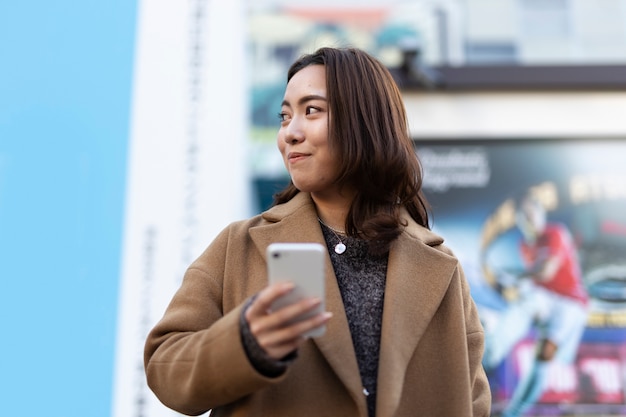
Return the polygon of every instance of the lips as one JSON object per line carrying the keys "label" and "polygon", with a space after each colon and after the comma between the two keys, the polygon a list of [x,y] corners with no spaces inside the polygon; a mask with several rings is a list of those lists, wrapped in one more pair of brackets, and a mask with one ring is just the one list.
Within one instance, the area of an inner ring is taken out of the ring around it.
{"label": "lips", "polygon": [[311,155],[310,154],[295,152],[290,152],[289,154],[288,152],[287,158],[290,163],[293,163],[304,159]]}

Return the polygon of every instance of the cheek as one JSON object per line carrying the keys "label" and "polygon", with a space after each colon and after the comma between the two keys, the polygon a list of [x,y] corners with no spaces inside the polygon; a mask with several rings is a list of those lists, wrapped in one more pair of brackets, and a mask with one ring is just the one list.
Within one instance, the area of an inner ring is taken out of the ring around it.
{"label": "cheek", "polygon": [[283,136],[279,131],[276,141],[277,147],[281,154],[285,154],[284,153],[286,145]]}
{"label": "cheek", "polygon": [[286,155],[286,144],[282,135],[278,134],[276,142],[277,149],[278,149],[285,168],[289,171],[288,162],[287,164]]}

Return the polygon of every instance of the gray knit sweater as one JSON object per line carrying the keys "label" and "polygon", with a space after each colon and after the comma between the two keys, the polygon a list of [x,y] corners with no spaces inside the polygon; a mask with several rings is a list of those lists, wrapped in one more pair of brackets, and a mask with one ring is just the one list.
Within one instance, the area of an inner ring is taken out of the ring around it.
{"label": "gray knit sweater", "polygon": [[382,317],[388,254],[381,256],[374,256],[369,253],[367,242],[356,238],[341,236],[341,240],[348,247],[343,254],[337,254],[334,249],[335,245],[339,242],[337,236],[326,226],[322,224],[322,229],[326,242],[344,304],[363,384],[367,396],[368,412],[370,417],[375,417],[378,367]]}

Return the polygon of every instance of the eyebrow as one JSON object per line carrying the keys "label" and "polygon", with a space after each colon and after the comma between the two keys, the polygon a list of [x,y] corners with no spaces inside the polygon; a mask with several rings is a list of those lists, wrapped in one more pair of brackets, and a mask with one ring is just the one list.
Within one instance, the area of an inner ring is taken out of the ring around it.
{"label": "eyebrow", "polygon": [[[310,101],[318,100],[327,101],[327,98],[323,96],[312,94],[314,95],[309,95],[301,97],[298,101],[298,105],[301,105],[306,103]],[[284,106],[291,106],[288,100],[283,100],[281,105]]]}

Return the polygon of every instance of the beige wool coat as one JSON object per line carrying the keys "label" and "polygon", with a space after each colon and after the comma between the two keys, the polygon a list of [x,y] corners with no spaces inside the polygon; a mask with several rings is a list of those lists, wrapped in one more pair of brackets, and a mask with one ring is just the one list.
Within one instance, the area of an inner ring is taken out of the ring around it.
{"label": "beige wool coat", "polygon": [[[323,336],[308,340],[300,349],[297,358],[283,375],[269,379],[255,371],[247,358],[241,339],[239,323],[243,303],[268,284],[265,259],[265,248],[272,242],[317,242],[325,244],[312,201],[308,194],[300,193],[288,203],[274,207],[261,215],[229,225],[187,270],[182,283],[163,316],[150,333],[145,344],[145,369],[149,386],[165,405],[184,414],[197,415],[212,409],[211,416],[300,417],[367,417],[366,402],[341,296],[329,257],[326,258],[326,308],[334,314]],[[382,326],[376,417],[484,417],[490,414],[491,395],[486,376],[481,364],[483,349],[483,330],[459,262],[442,243],[443,239],[409,219],[409,224],[391,247],[389,255]]]}

